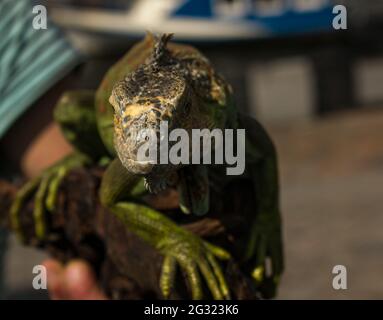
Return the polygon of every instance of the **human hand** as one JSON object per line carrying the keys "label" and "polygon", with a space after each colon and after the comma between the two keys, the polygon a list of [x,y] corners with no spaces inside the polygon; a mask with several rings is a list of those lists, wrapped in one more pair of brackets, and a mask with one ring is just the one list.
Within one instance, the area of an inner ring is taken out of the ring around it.
{"label": "human hand", "polygon": [[58,261],[53,259],[48,259],[42,263],[46,267],[47,273],[47,285],[50,297],[53,300],[106,300],[107,298],[98,285],[93,271],[89,265],[83,260],[71,260],[68,264],[64,265]]}

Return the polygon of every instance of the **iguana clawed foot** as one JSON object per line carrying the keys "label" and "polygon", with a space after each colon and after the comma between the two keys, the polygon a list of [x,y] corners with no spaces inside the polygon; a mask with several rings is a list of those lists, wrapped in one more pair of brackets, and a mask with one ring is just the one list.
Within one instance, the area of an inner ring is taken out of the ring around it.
{"label": "iguana clawed foot", "polygon": [[47,211],[52,212],[55,208],[59,187],[62,181],[70,170],[84,165],[89,161],[87,157],[79,153],[75,153],[65,158],[57,164],[44,171],[41,176],[35,178],[26,183],[17,193],[15,199],[12,204],[10,212],[12,228],[23,241],[24,241],[19,219],[20,211],[25,203],[32,194],[35,193],[34,208],[33,214],[35,225],[35,232],[36,236],[39,240],[43,240],[46,234],[46,229],[45,212]]}
{"label": "iguana clawed foot", "polygon": [[177,175],[173,173],[171,174],[166,174],[162,176],[155,176],[149,175],[144,178],[144,186],[150,193],[157,194],[163,191],[169,187],[175,186],[178,178],[178,175]]}
{"label": "iguana clawed foot", "polygon": [[158,249],[165,255],[162,270],[160,281],[160,286],[164,297],[168,298],[171,292],[175,278],[177,263],[186,275],[189,283],[193,299],[202,299],[203,295],[201,275],[202,275],[214,299],[230,299],[230,292],[223,273],[217,258],[224,260],[230,259],[230,255],[227,251],[204,241],[200,238],[183,230],[171,235],[158,244]]}
{"label": "iguana clawed foot", "polygon": [[152,180],[145,178],[144,183],[145,188],[151,193],[156,194],[164,190],[168,187],[168,185],[167,181],[161,180],[160,180],[156,183],[152,182]]}
{"label": "iguana clawed foot", "polygon": [[257,218],[254,224],[253,231],[250,235],[246,256],[253,265],[251,274],[260,290],[266,298],[275,296],[275,292],[284,268],[282,243],[280,218],[278,214],[264,215],[260,214]]}

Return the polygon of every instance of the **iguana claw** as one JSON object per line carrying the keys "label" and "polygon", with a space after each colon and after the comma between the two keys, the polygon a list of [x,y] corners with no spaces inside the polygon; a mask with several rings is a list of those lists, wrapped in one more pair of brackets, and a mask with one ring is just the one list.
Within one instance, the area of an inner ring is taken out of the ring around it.
{"label": "iguana claw", "polygon": [[10,210],[11,223],[13,229],[22,241],[25,240],[22,233],[19,218],[20,211],[26,200],[35,192],[35,197],[33,214],[35,225],[35,232],[36,236],[39,240],[43,240],[46,234],[46,230],[45,211],[48,210],[50,212],[54,211],[60,184],[70,170],[83,165],[88,161],[87,157],[81,154],[76,153],[65,158],[57,164],[48,169],[40,176],[26,183],[17,193]]}
{"label": "iguana claw", "polygon": [[166,189],[169,185],[168,181],[166,179],[157,181],[153,179],[146,177],[144,180],[144,186],[150,193],[157,194]]}
{"label": "iguana claw", "polygon": [[159,246],[160,251],[165,254],[160,281],[160,285],[164,298],[169,298],[173,286],[177,264],[179,265],[187,277],[193,299],[202,299],[203,295],[201,275],[202,275],[214,299],[220,300],[223,299],[230,299],[230,292],[221,268],[216,258],[224,260],[230,259],[230,254],[222,249],[206,242],[194,235],[181,232],[175,236],[173,235],[165,240]]}
{"label": "iguana claw", "polygon": [[274,297],[276,289],[279,283],[280,277],[283,271],[284,267],[280,221],[274,220],[272,219],[280,215],[272,214],[270,215],[264,215],[264,220],[262,215],[255,221],[253,231],[249,243],[248,250],[246,255],[247,257],[253,265],[251,272],[251,274],[260,290],[264,293],[265,297]]}

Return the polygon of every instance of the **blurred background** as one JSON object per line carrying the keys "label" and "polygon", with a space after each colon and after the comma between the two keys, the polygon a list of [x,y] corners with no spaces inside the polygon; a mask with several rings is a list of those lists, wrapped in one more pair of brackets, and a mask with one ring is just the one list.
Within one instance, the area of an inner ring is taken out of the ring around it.
{"label": "blurred background", "polygon": [[[383,212],[382,195],[383,173],[383,2],[379,0],[147,0],[5,0],[0,5],[0,147],[1,177],[16,180],[24,175],[33,176],[43,167],[57,159],[67,147],[61,140],[46,147],[47,140],[60,135],[52,123],[52,110],[57,99],[66,89],[96,88],[106,70],[149,30],[156,33],[175,32],[175,40],[196,45],[233,86],[238,106],[241,111],[257,118],[268,130],[277,146],[281,176],[281,196],[286,256],[286,268],[278,299],[383,299]],[[0,238],[1,254],[3,258],[0,297],[46,299],[46,292],[32,290],[32,267],[45,258],[42,252],[21,246],[3,231]],[[47,30],[32,30],[33,6],[37,4],[44,4],[48,10]],[[332,286],[334,265],[344,265],[348,272],[348,290],[334,290]],[[342,4],[347,8],[347,30],[333,29],[334,6]]]}

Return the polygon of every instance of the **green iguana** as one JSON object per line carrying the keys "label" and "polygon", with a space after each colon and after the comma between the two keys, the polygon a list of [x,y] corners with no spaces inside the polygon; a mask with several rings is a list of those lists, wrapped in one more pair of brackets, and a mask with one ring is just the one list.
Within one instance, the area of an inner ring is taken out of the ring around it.
{"label": "green iguana", "polygon": [[[73,145],[76,151],[44,172],[40,177],[30,180],[19,191],[11,208],[11,219],[13,228],[22,238],[22,232],[19,220],[20,209],[29,196],[35,195],[34,217],[36,237],[43,240],[47,233],[46,212],[54,212],[59,185],[70,170],[109,159],[100,188],[100,202],[117,216],[126,227],[155,248],[164,256],[159,285],[165,299],[170,296],[178,264],[187,277],[193,300],[203,298],[204,281],[214,299],[230,299],[230,293],[219,261],[232,258],[226,250],[207,242],[183,228],[158,211],[145,205],[141,200],[143,196],[174,185],[178,188],[180,207],[186,213],[204,214],[209,210],[209,189],[213,187],[219,189],[238,176],[225,176],[222,166],[157,164],[139,161],[137,151],[145,140],[133,133],[142,128],[152,128],[158,130],[159,123],[164,120],[168,121],[169,129],[182,128],[188,131],[192,129],[239,128],[241,124],[234,105],[231,88],[213,69],[207,59],[196,48],[169,42],[171,35],[157,37],[149,34],[108,71],[96,93],[87,91],[67,92],[59,101],[55,109],[54,116],[67,140]],[[252,266],[250,271],[256,284],[261,285],[268,278],[276,287],[283,269],[283,258],[278,193],[278,179],[276,153],[271,140],[259,124],[255,121],[252,130],[257,133],[253,139],[246,138],[246,168],[240,179],[250,179],[255,186],[254,217],[242,239],[246,245],[242,255],[242,262]],[[271,268],[267,268],[267,260],[271,261]]]}

